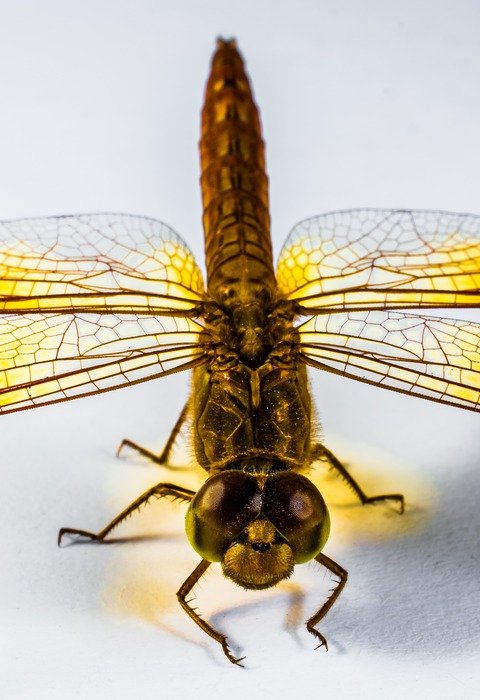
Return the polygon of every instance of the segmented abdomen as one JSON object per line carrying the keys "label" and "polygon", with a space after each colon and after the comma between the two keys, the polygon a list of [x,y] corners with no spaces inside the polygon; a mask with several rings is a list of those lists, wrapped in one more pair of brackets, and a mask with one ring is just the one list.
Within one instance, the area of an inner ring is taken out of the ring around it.
{"label": "segmented abdomen", "polygon": [[259,116],[240,54],[234,41],[225,41],[220,39],[213,57],[211,71],[207,84],[202,119],[202,130],[200,143],[201,165],[201,180],[208,289],[213,298],[221,299],[227,289],[234,289],[237,296],[244,299],[258,294],[258,285],[275,290],[275,285],[270,234],[270,220],[268,206],[268,181],[265,169],[265,155]]}

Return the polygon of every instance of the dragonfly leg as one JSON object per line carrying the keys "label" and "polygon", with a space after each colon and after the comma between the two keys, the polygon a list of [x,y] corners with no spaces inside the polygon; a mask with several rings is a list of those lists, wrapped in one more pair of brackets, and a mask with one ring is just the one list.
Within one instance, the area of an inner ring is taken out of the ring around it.
{"label": "dragonfly leg", "polygon": [[174,445],[182,426],[188,415],[189,404],[187,402],[181,412],[168,439],[162,452],[158,455],[147,449],[128,439],[123,439],[117,450],[117,457],[120,456],[121,452],[124,447],[130,447],[150,460],[162,466],[168,466],[168,461]]}
{"label": "dragonfly leg", "polygon": [[156,498],[171,497],[175,500],[180,500],[188,502],[194,497],[194,491],[169,483],[160,483],[149,489],[136,499],[99,532],[95,533],[81,529],[64,527],[59,530],[58,539],[58,545],[60,545],[64,534],[75,535],[97,541],[103,541],[110,532],[129,516],[152,498]]}
{"label": "dragonfly leg", "polygon": [[238,658],[234,657],[229,648],[226,636],[218,632],[197,613],[196,609],[190,606],[192,599],[186,600],[188,595],[212,563],[203,559],[200,563],[188,577],[177,592],[177,599],[184,610],[195,623],[207,634],[220,644],[225,654],[229,661],[236,665],[242,666],[241,661],[246,657]]}
{"label": "dragonfly leg", "polygon": [[380,494],[372,497],[368,497],[354,478],[351,476],[346,468],[330,450],[321,444],[316,444],[312,450],[312,462],[318,460],[327,462],[331,468],[335,469],[353,490],[363,505],[373,503],[385,501],[395,501],[399,503],[400,513],[404,513],[404,496],[401,494]]}
{"label": "dragonfly leg", "polygon": [[331,589],[329,597],[315,614],[307,620],[306,625],[308,630],[320,643],[317,648],[324,646],[328,650],[327,640],[315,627],[331,608],[339,596],[347,581],[348,575],[347,571],[342,567],[324,554],[320,553],[315,557],[315,561],[321,564],[331,571],[334,575],[339,576],[335,588]]}

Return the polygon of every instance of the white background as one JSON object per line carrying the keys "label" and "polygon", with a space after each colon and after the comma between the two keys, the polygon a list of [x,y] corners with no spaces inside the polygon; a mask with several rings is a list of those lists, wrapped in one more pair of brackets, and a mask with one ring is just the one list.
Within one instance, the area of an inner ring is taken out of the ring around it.
{"label": "white background", "polygon": [[[189,485],[197,476],[161,472],[132,455],[116,461],[113,450],[124,435],[160,450],[188,392],[188,378],[179,376],[99,397],[3,417],[1,439],[0,697],[4,698],[220,698],[479,697],[480,518],[479,417],[471,413],[393,394],[331,376],[317,375],[312,382],[326,443],[348,462],[369,491],[404,490],[409,505],[402,519],[388,506],[361,509],[339,480],[321,479],[334,525],[325,552],[350,571],[349,584],[321,627],[330,641],[330,651],[316,650],[302,623],[323,600],[329,580],[319,566],[301,566],[293,580],[269,592],[243,593],[214,572],[198,587],[198,606],[229,636],[236,651],[247,654],[245,671],[231,667],[213,641],[201,633],[178,607],[174,593],[199,560],[182,535],[183,507],[157,503],[118,532],[119,537],[134,533],[142,537],[108,546],[55,547],[59,525],[99,528],[146,487],[165,478]],[[117,211],[155,216],[175,227],[202,261],[198,156],[199,111],[215,36],[237,36],[262,110],[271,188],[273,235],[277,252],[290,227],[300,219],[332,209],[359,206],[431,208],[479,212],[480,6],[476,1],[267,1],[12,1],[0,1],[0,214],[2,218],[98,211]]]}

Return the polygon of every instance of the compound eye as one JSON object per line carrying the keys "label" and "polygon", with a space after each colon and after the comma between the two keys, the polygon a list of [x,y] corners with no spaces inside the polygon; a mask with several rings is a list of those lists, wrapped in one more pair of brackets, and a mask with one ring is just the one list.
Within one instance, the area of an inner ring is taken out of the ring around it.
{"label": "compound eye", "polygon": [[242,472],[230,470],[212,476],[198,491],[191,502],[186,515],[186,530],[187,536],[193,548],[205,559],[209,561],[220,561],[225,551],[235,538],[239,536],[248,524],[260,514],[261,506],[261,495],[255,478]]}
{"label": "compound eye", "polygon": [[328,538],[330,527],[330,521],[328,512],[325,502],[317,488],[306,478],[294,472],[288,472],[280,473],[270,477],[266,483],[263,495],[263,512],[292,548],[296,564],[308,561],[317,555],[321,550]]}

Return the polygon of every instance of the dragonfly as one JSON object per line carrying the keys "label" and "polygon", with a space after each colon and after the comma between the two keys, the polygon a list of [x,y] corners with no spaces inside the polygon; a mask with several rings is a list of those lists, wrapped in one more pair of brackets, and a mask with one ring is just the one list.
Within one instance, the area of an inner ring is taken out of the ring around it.
{"label": "dragonfly", "polygon": [[395,391],[473,411],[480,412],[480,324],[418,314],[418,310],[480,307],[480,216],[444,212],[364,209],[337,211],[306,219],[294,227],[273,267],[265,153],[259,114],[236,40],[217,40],[203,105],[200,148],[207,283],[186,243],[167,225],[151,218],[109,213],[0,222],[0,414],[105,392],[187,370],[193,373],[191,393],[161,454],[157,454],[127,439],[121,444],[168,468],[174,444],[184,424],[190,428],[196,461],[205,472],[205,481],[197,492],[173,483],[159,482],[138,497],[98,533],[64,526],[58,534],[59,545],[65,537],[104,541],[114,528],[152,499],[169,498],[187,503],[186,536],[201,560],[176,593],[180,604],[193,621],[220,645],[230,662],[240,665],[226,638],[190,605],[189,594],[213,562],[220,563],[225,576],[246,589],[268,589],[291,576],[296,565],[314,560],[332,573],[335,587],[305,625],[321,646],[329,647],[317,626],[336,601],[347,582],[347,571],[323,552],[329,533],[330,521],[326,501],[307,475],[315,462],[324,462],[348,483],[362,504],[393,502],[403,513],[404,495],[391,493],[368,496],[336,455],[318,440],[306,370],[308,366]]}

